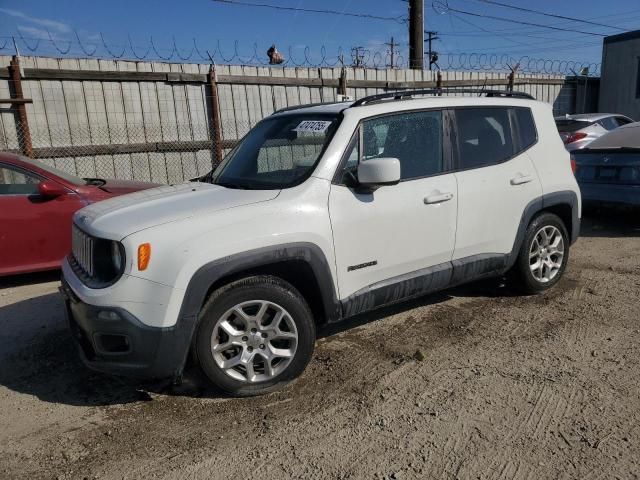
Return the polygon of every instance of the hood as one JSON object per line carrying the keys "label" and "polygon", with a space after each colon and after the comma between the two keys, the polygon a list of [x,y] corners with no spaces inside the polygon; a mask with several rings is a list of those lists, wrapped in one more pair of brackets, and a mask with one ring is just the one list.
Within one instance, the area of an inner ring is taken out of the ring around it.
{"label": "hood", "polygon": [[138,191],[146,189],[160,186],[160,184],[146,182],[123,180],[108,179],[105,184],[99,187],[101,190],[114,195],[120,195]]}
{"label": "hood", "polygon": [[251,190],[231,189],[206,183],[194,182],[148,189],[113,198],[93,204],[78,211],[74,216],[74,222],[82,229],[95,236],[119,240],[136,232],[159,225],[199,215],[270,200],[278,196],[280,190]]}

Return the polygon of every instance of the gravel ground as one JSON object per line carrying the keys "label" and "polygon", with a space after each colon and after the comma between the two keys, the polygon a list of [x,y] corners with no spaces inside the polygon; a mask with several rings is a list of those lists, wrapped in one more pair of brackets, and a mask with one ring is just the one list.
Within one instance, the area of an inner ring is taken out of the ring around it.
{"label": "gravel ground", "polygon": [[262,478],[577,478],[637,478],[640,473],[640,215],[606,212],[583,221],[583,235],[572,250],[569,267],[562,282],[544,296],[521,297],[497,281],[474,284],[355,319],[322,333],[313,360],[302,378],[283,391],[259,398],[229,400],[206,388],[193,368],[183,388],[171,391],[160,385],[145,385],[88,372],[80,362],[64,326],[62,302],[58,294],[56,273],[6,279],[0,286],[0,478],[247,478],[258,475]]}

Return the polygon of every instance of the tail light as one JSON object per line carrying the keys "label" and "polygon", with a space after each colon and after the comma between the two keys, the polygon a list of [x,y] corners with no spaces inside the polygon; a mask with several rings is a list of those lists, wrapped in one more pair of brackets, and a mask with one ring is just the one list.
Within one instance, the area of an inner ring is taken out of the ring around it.
{"label": "tail light", "polygon": [[571,169],[574,174],[576,174],[578,168],[577,165],[576,160],[574,155],[570,155],[570,161]]}
{"label": "tail light", "polygon": [[567,136],[567,137],[563,139],[565,145],[568,144],[578,141],[587,137],[587,134],[583,132],[577,132]]}

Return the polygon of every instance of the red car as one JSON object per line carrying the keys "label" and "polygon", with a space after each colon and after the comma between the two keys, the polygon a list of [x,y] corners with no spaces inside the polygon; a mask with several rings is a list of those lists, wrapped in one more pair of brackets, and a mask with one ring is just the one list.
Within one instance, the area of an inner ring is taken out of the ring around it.
{"label": "red car", "polygon": [[71,226],[73,213],[88,204],[120,195],[157,186],[151,183],[120,180],[106,180],[94,178],[79,178],[56,169],[36,160],[6,153],[0,153],[0,276],[60,268],[61,261],[71,249]]}

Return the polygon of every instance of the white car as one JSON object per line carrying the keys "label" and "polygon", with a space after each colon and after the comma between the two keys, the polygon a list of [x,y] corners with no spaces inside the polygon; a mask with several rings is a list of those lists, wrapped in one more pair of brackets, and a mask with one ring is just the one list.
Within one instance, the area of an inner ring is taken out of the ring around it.
{"label": "white car", "polygon": [[632,123],[633,120],[623,115],[603,113],[590,113],[588,114],[582,114],[568,115],[555,117],[556,125],[566,149],[571,152],[572,151],[584,148],[597,139],[618,127]]}
{"label": "white car", "polygon": [[190,352],[210,380],[223,391],[239,396],[266,393],[299,376],[309,361],[314,348],[316,326],[477,279],[509,273],[526,293],[541,292],[557,284],[567,265],[569,249],[579,233],[581,209],[580,195],[567,153],[557,133],[550,106],[520,94],[480,90],[484,97],[425,96],[432,90],[370,96],[355,102],[305,106],[277,112],[257,124],[213,172],[195,182],[156,188],[91,205],[75,214],[73,251],[64,262],[62,290],[67,299],[69,319],[87,366],[104,372],[179,379]]}

